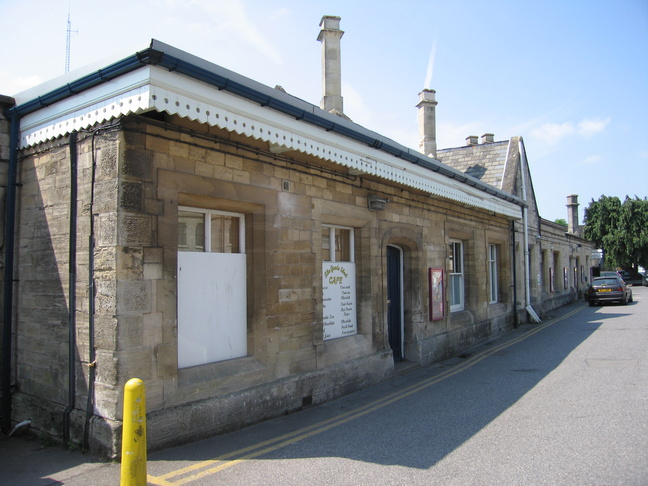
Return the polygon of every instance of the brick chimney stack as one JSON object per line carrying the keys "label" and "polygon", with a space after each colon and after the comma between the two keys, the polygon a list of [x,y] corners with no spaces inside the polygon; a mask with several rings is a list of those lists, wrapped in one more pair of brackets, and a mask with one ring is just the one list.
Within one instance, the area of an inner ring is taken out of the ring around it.
{"label": "brick chimney stack", "polygon": [[574,234],[579,234],[580,230],[578,212],[579,203],[578,202],[578,195],[567,195],[568,221],[568,232]]}
{"label": "brick chimney stack", "polygon": [[435,91],[430,89],[424,89],[419,95],[420,102],[416,105],[418,109],[419,146],[419,152],[426,156],[437,157],[436,131],[436,121],[435,108],[438,103],[435,99]]}
{"label": "brick chimney stack", "polygon": [[321,30],[317,39],[318,41],[322,42],[322,70],[323,96],[320,106],[325,111],[338,115],[343,116],[343,99],[341,93],[341,59],[340,40],[345,33],[339,29],[339,25],[341,18],[336,16],[323,16],[320,24]]}

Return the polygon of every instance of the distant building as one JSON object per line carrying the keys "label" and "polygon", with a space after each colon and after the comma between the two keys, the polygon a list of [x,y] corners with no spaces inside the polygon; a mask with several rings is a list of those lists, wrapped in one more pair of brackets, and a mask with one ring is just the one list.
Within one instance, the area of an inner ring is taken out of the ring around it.
{"label": "distant building", "polygon": [[[517,296],[524,296],[524,305],[517,304],[516,308],[531,308],[543,312],[580,298],[588,287],[591,267],[598,264],[590,258],[594,245],[581,237],[582,227],[578,221],[578,195],[567,196],[567,232],[564,226],[541,218],[536,202],[529,165],[522,137],[514,137],[507,141],[495,141],[493,134],[488,133],[479,138],[475,136],[466,137],[467,146],[437,151],[437,158],[445,164],[524,200],[527,204],[521,220],[515,222],[517,266],[525,272],[524,278],[518,281]],[[525,263],[524,247],[528,247],[528,259]],[[520,286],[521,281],[525,282],[526,288]]]}

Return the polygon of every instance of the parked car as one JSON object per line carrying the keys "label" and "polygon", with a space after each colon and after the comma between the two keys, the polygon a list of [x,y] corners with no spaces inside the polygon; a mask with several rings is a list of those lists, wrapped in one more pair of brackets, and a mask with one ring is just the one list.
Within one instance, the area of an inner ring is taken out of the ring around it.
{"label": "parked car", "polygon": [[621,277],[621,276],[618,272],[614,271],[601,271],[599,276],[602,277]]}
{"label": "parked car", "polygon": [[627,270],[621,270],[617,272],[620,273],[619,274],[627,284],[642,286],[644,281],[642,275],[636,272]]}
{"label": "parked car", "polygon": [[607,302],[612,302],[617,301],[624,305],[633,301],[632,291],[631,287],[626,284],[620,276],[604,276],[594,278],[587,292],[587,299],[590,306]]}
{"label": "parked car", "polygon": [[641,279],[641,284],[637,284],[639,285],[648,286],[648,274],[647,274],[644,272],[639,272],[639,276]]}

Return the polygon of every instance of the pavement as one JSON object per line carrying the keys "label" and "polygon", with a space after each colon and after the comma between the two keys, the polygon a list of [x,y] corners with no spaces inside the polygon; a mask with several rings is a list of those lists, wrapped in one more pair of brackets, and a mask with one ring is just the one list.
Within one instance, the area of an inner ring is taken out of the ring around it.
{"label": "pavement", "polygon": [[115,462],[108,462],[83,454],[78,451],[66,450],[61,447],[46,444],[23,431],[19,430],[12,437],[0,432],[0,485],[23,486],[83,485],[102,486],[113,486],[119,484],[120,472],[120,464]]}
{"label": "pavement", "polygon": [[[114,486],[120,483],[121,464],[117,462],[104,460],[84,454],[77,450],[68,450],[36,438],[29,430],[19,429],[14,435],[9,436],[0,432],[0,485],[28,485],[45,486],[56,485],[79,486]],[[580,302],[554,310],[549,318],[567,313],[584,304]],[[498,336],[490,341],[506,340],[511,339],[516,333],[525,332],[524,328],[532,328],[532,325],[523,325],[520,330]],[[457,357],[436,365],[444,367],[456,366]],[[405,375],[398,373],[403,378],[416,368],[412,370],[404,370]],[[476,348],[484,347],[488,343],[480,343]]]}

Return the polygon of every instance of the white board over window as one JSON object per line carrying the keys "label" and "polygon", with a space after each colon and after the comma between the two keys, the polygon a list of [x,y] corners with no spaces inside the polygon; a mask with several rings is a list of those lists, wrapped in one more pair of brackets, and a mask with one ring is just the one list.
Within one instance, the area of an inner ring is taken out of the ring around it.
{"label": "white board over window", "polygon": [[247,328],[245,291],[246,287],[246,254],[178,252],[178,366],[182,368],[247,356]]}

